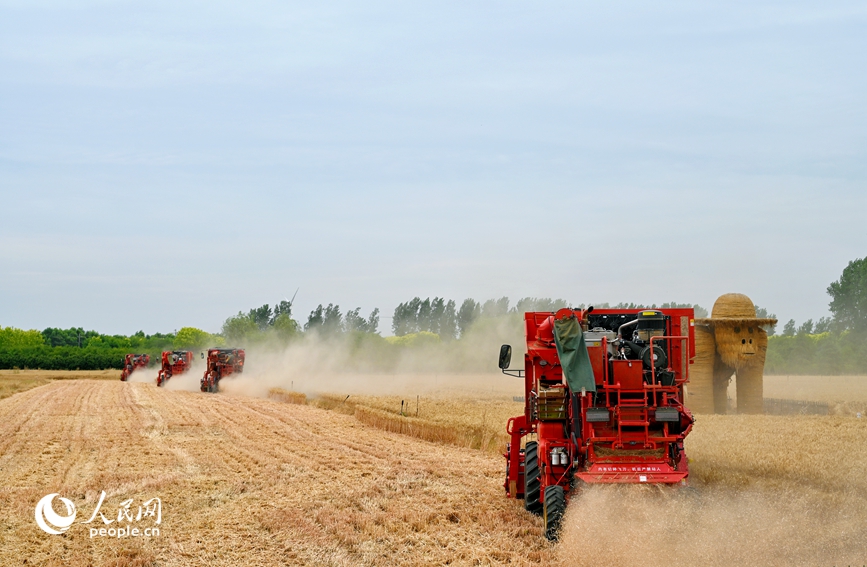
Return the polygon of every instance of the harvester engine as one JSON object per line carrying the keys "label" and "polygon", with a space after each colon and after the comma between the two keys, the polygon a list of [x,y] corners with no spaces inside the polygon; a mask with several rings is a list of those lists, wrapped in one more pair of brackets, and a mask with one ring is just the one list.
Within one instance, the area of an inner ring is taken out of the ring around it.
{"label": "harvester engine", "polygon": [[694,421],[684,404],[684,387],[695,352],[694,313],[692,309],[655,309],[638,312],[619,309],[589,309],[562,309],[556,312],[529,312],[525,314],[526,351],[523,370],[508,370],[512,347],[502,345],[499,364],[504,373],[525,378],[525,414],[510,419],[506,427],[511,440],[506,449],[507,471],[504,486],[508,497],[523,498],[526,510],[544,516],[546,538],[556,539],[569,495],[585,483],[625,483],[686,484],[688,463],[682,447]]}
{"label": "harvester engine", "polygon": [[162,354],[162,367],[158,374],[156,381],[158,386],[163,386],[167,380],[174,376],[182,374],[189,370],[193,359],[193,352],[184,350],[176,351],[164,351]]}
{"label": "harvester engine", "polygon": [[128,354],[125,355],[123,368],[121,374],[121,381],[127,381],[132,372],[141,368],[147,367],[150,361],[150,358],[148,354]]}
{"label": "harvester engine", "polygon": [[214,348],[208,350],[207,359],[207,368],[201,381],[201,392],[218,392],[219,381],[226,376],[243,372],[245,360],[245,351],[242,349],[230,348]]}

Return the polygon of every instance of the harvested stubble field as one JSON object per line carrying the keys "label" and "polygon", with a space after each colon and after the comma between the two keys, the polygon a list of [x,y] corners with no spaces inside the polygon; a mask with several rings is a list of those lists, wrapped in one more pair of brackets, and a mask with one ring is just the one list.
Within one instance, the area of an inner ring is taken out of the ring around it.
{"label": "harvested stubble field", "polygon": [[[503,459],[494,452],[464,448],[466,435],[430,442],[387,431],[396,421],[417,419],[398,415],[400,398],[353,395],[322,396],[303,406],[299,396],[285,396],[282,402],[231,395],[212,395],[159,389],[150,384],[84,380],[52,382],[0,401],[0,504],[6,512],[0,532],[0,564],[97,565],[430,565],[435,564],[652,565],[862,565],[867,561],[867,419],[839,417],[699,416],[687,448],[692,461],[692,488],[676,490],[639,486],[589,487],[570,503],[560,545],[542,541],[539,520],[502,495]],[[108,493],[103,509],[116,513],[121,500],[163,499],[161,535],[151,538],[89,538],[87,527],[76,522],[64,536],[48,536],[32,521],[35,502],[53,491],[74,501],[84,519],[92,513],[102,489]],[[522,407],[509,397],[474,393],[454,400],[443,397],[421,397],[418,421],[441,432],[495,429],[496,421]],[[414,397],[408,413],[415,414]]]}
{"label": "harvested stubble field", "polygon": [[[350,416],[313,407],[251,398],[162,390],[150,384],[81,380],[57,382],[22,392],[0,402],[0,501],[5,517],[0,533],[3,565],[357,565],[361,564],[406,565],[552,562],[555,551],[538,538],[539,521],[499,496],[501,463],[490,454],[427,442],[365,426]],[[48,536],[33,521],[34,506],[43,495],[54,492],[70,498],[86,517],[93,512],[102,489],[108,492],[104,506],[116,513],[121,501],[132,498],[137,504],[156,496],[163,500],[163,521],[158,538],[89,538],[87,527],[76,522],[64,536]]]}
{"label": "harvested stubble field", "polygon": [[867,376],[825,376],[794,375],[790,376],[764,376],[764,397],[769,398],[788,399],[802,401],[810,401],[828,403],[831,415],[855,415],[859,412],[867,416]]}
{"label": "harvested stubble field", "polygon": [[0,370],[0,399],[8,397],[18,392],[50,383],[54,380],[92,379],[99,380],[118,380],[121,372],[117,370],[81,371],[57,371],[35,370],[16,370]]}
{"label": "harvested stubble field", "polygon": [[[318,407],[352,415],[361,422],[384,430],[405,434],[425,440],[496,453],[501,453],[509,438],[505,431],[505,424],[509,418],[523,413],[524,404],[507,397],[486,392],[462,393],[455,397],[448,397],[447,392],[441,391],[424,397],[348,395],[321,394],[309,402]],[[272,392],[272,397],[279,397],[283,393],[278,390]]]}

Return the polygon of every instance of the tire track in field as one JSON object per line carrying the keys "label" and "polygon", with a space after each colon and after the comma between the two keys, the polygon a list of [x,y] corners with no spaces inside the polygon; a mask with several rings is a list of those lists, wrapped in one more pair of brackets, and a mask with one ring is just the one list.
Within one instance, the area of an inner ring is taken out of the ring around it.
{"label": "tire track in field", "polygon": [[[328,412],[328,419],[324,419],[321,410],[299,406],[294,412],[308,415],[308,419],[300,419],[282,412],[279,417],[268,411],[269,407],[275,410],[283,409],[280,404],[268,401],[227,398],[213,402],[215,407],[220,406],[219,415],[233,415],[226,407],[231,406],[238,415],[227,419],[235,425],[232,429],[234,439],[255,442],[256,451],[240,450],[246,453],[261,467],[290,462],[297,464],[310,462],[304,455],[312,449],[338,456],[343,461],[350,459],[352,463],[382,461],[386,454],[393,454],[393,450],[380,448],[371,454],[369,445],[358,446],[351,436],[341,435],[337,430],[352,428],[357,437],[369,434],[351,417]],[[326,464],[312,463],[314,470],[331,474],[334,468]],[[261,457],[263,453],[269,458],[267,462]],[[265,422],[261,425],[249,426],[257,422]],[[377,430],[375,434],[378,438],[383,434]],[[395,441],[387,441],[392,448]]]}
{"label": "tire track in field", "polygon": [[0,437],[0,467],[3,467],[3,459],[8,455],[17,453],[28,440],[19,435],[25,424],[29,423],[47,402],[54,393],[46,386],[32,389],[0,401],[0,422],[4,427],[4,435]]}
{"label": "tire track in field", "polygon": [[80,398],[76,397],[57,400],[56,393],[63,384],[51,384],[32,390],[35,393],[19,401],[15,396],[5,399],[3,404],[20,410],[15,412],[24,417],[22,421],[3,424],[4,433],[2,437],[14,439],[13,443],[4,450],[4,458],[0,466],[0,472],[9,484],[20,482],[26,475],[35,475],[43,478],[55,476],[55,470],[63,467],[69,456],[61,448],[62,439],[71,425],[73,410],[76,405],[80,405]]}

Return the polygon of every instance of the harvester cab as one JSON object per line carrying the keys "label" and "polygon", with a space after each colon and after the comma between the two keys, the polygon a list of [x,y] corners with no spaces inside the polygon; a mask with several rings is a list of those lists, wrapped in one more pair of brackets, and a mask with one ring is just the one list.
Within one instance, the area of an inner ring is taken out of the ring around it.
{"label": "harvester cab", "polygon": [[646,310],[590,309],[562,309],[556,312],[529,312],[525,314],[526,351],[523,370],[510,370],[511,346],[502,345],[498,362],[503,373],[524,378],[525,414],[510,419],[506,427],[511,440],[506,449],[507,471],[504,487],[508,497],[523,498],[526,510],[544,516],[546,538],[556,539],[569,495],[583,483],[625,483],[686,484],[689,466],[683,450],[684,439],[693,426],[693,416],[683,404],[684,388],[695,352],[694,309],[650,309]]}
{"label": "harvester cab", "polygon": [[207,367],[201,382],[201,392],[217,392],[219,387],[219,381],[226,376],[243,372],[245,360],[245,351],[242,349],[230,348],[216,348],[208,350],[207,357]]}
{"label": "harvester cab", "polygon": [[156,380],[158,386],[163,386],[167,380],[174,376],[182,374],[189,370],[193,359],[193,352],[184,350],[166,351],[162,352],[162,365]]}
{"label": "harvester cab", "polygon": [[121,381],[127,381],[133,371],[147,367],[150,361],[150,358],[148,354],[127,354],[124,358],[123,368],[120,376]]}

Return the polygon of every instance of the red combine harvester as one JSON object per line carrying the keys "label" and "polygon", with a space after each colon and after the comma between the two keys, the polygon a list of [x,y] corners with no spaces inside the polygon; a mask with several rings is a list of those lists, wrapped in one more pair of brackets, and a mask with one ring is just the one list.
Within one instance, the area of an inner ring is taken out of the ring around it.
{"label": "red combine harvester", "polygon": [[121,381],[126,381],[132,373],[134,371],[140,368],[147,367],[150,361],[150,358],[148,354],[126,354],[124,360],[124,364],[121,375]]}
{"label": "red combine harvester", "polygon": [[228,348],[214,348],[208,350],[207,361],[207,368],[201,381],[201,392],[218,392],[219,381],[226,376],[243,372],[245,360],[245,351],[242,349]]}
{"label": "red combine harvester", "polygon": [[[508,497],[523,498],[526,510],[543,515],[546,537],[555,540],[570,492],[584,483],[626,483],[685,484],[689,471],[683,443],[693,424],[693,416],[683,404],[684,388],[695,352],[694,309],[656,309],[640,311],[590,308],[585,310],[561,309],[555,313],[529,312],[525,314],[526,351],[524,370],[508,370],[512,347],[501,346],[499,365],[504,373],[525,378],[525,413],[508,421],[507,432],[512,438],[506,449],[507,471],[504,486]],[[535,437],[522,447],[522,441],[527,435]]]}
{"label": "red combine harvester", "polygon": [[193,352],[184,350],[166,351],[162,352],[162,367],[158,374],[156,382],[158,386],[163,386],[167,380],[173,376],[183,374],[189,370],[193,359]]}

